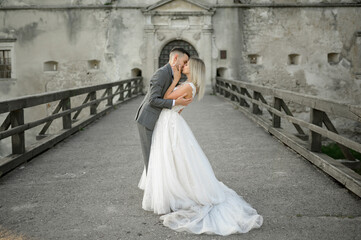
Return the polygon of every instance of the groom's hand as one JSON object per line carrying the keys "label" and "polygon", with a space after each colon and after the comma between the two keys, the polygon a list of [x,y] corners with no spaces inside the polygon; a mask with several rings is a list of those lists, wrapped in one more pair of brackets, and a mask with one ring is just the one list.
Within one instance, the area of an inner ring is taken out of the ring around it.
{"label": "groom's hand", "polygon": [[190,103],[192,102],[193,98],[185,99],[184,97],[188,94],[186,93],[176,99],[175,101],[175,105],[181,105],[186,106]]}

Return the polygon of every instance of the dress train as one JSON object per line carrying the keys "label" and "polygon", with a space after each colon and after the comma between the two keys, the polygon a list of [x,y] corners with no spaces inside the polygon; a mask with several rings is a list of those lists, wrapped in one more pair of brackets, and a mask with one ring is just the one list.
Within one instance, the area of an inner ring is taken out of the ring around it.
{"label": "dress train", "polygon": [[[147,175],[144,170],[138,185],[144,192],[142,204],[143,209],[162,215],[160,218],[165,226],[177,231],[185,231],[197,234],[205,233],[210,234],[227,235],[235,233],[245,233],[254,228],[259,228],[263,223],[263,217],[248,203],[234,191],[215,178],[213,170],[206,156],[199,145],[188,125],[179,113],[176,105],[171,109],[163,109],[154,128]],[[195,95],[195,86],[190,83],[194,89],[193,96]]]}

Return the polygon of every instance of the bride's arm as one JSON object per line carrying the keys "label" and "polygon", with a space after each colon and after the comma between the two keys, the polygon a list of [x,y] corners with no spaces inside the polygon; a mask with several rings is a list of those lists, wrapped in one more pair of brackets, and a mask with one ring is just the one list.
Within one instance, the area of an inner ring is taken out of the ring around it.
{"label": "bride's arm", "polygon": [[175,99],[175,100],[180,97],[183,98],[184,98],[187,96],[192,96],[192,87],[188,84],[184,84],[177,89],[178,90],[173,91],[175,87],[179,81],[181,76],[181,71],[180,67],[178,70],[174,65],[172,66],[174,77],[174,79],[172,83],[169,87],[164,95],[163,99]]}
{"label": "bride's arm", "polygon": [[[192,87],[188,84],[184,84],[177,89],[176,90],[164,95],[164,99],[176,99],[180,97],[189,98],[193,97],[192,96]],[[172,87],[173,84],[168,88],[167,93],[169,89],[174,89],[174,86]]]}
{"label": "bride's arm", "polygon": [[175,61],[173,61],[171,65],[171,66],[173,73],[173,78],[174,78],[171,84],[164,95],[163,99],[170,99],[168,98],[167,98],[172,92],[179,81],[181,77],[181,68],[177,69],[175,66]]}
{"label": "bride's arm", "polygon": [[171,94],[179,80],[178,78],[178,80],[174,79],[172,83],[169,87],[164,95],[164,97],[162,98],[167,99],[172,99],[170,98],[169,97],[170,93]]}

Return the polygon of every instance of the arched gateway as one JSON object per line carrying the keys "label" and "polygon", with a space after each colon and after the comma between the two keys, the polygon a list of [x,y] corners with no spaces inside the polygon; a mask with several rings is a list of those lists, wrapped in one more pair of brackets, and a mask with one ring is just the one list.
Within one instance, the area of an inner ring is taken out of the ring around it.
{"label": "arched gateway", "polygon": [[172,48],[176,47],[181,47],[183,48],[190,53],[191,56],[197,56],[198,58],[198,54],[196,50],[192,45],[185,41],[181,40],[174,40],[165,45],[160,54],[159,59],[159,67],[161,67],[165,65],[169,60],[169,54]]}
{"label": "arched gateway", "polygon": [[142,74],[144,75],[145,87],[149,79],[158,68],[164,66],[169,60],[169,52],[175,46],[180,46],[185,48],[192,54],[196,56],[201,56],[206,66],[206,85],[210,84],[215,75],[215,70],[212,59],[216,60],[217,50],[212,48],[214,34],[212,17],[215,13],[215,9],[205,4],[201,4],[193,0],[162,0],[148,6],[142,10],[145,19],[144,32],[144,51],[141,55],[143,65]]}
{"label": "arched gateway", "polygon": [[[169,59],[169,54],[172,48],[173,49],[175,47],[181,47],[185,49],[185,50],[189,52],[190,56],[197,56],[198,58],[198,54],[197,52],[193,46],[187,42],[182,40],[174,40],[165,45],[160,54],[159,59],[159,67],[161,67],[168,63]],[[186,80],[186,76],[182,74],[180,81],[184,81]]]}

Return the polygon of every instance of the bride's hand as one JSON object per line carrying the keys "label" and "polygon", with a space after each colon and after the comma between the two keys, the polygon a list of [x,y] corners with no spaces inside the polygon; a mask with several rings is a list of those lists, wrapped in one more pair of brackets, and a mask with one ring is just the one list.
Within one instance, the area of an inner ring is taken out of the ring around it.
{"label": "bride's hand", "polygon": [[177,66],[176,67],[176,63],[175,63],[171,65],[173,72],[174,81],[176,81],[176,83],[180,80],[181,76],[181,69],[179,65]]}

